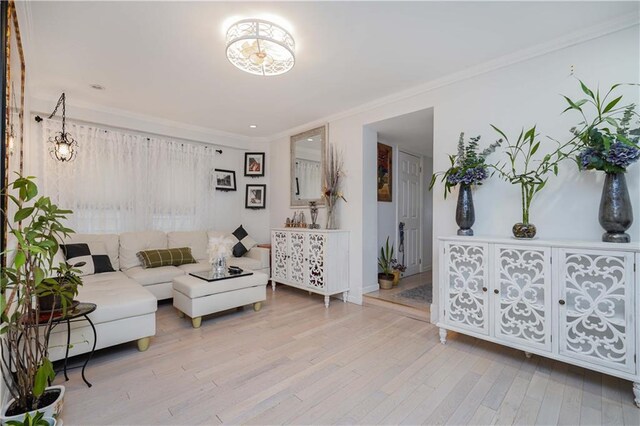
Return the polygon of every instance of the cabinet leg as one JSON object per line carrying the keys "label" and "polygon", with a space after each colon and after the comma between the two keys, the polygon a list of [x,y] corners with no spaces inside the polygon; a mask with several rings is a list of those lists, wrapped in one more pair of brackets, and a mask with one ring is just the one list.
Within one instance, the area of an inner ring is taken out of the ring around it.
{"label": "cabinet leg", "polygon": [[633,385],[634,401],[637,407],[640,408],[640,382],[634,382]]}
{"label": "cabinet leg", "polygon": [[441,344],[446,344],[447,332],[447,330],[443,328],[439,328],[439,335]]}
{"label": "cabinet leg", "polygon": [[348,295],[348,291],[346,291],[342,293],[342,299],[344,303],[347,303]]}
{"label": "cabinet leg", "polygon": [[272,279],[271,282],[272,291],[275,292],[276,288],[276,284],[275,280]]}
{"label": "cabinet leg", "polygon": [[325,308],[328,308],[329,307],[330,299],[330,295],[329,297],[328,295],[324,297],[324,300]]}
{"label": "cabinet leg", "polygon": [[525,357],[528,359],[529,359],[533,356],[532,355],[530,352],[525,352],[527,351],[523,352],[525,353]]}

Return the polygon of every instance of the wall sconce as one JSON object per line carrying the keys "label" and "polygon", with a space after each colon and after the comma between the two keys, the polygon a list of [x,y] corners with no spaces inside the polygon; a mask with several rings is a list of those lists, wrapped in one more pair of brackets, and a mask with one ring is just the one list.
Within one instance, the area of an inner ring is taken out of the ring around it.
{"label": "wall sconce", "polygon": [[48,142],[52,145],[49,151],[52,157],[62,162],[68,162],[73,160],[76,156],[78,144],[76,140],[72,138],[70,134],[66,130],[66,100],[65,93],[62,93],[61,97],[60,97],[54,110],[48,118],[50,119],[54,117],[57,112],[61,104],[62,106],[62,130],[50,138]]}

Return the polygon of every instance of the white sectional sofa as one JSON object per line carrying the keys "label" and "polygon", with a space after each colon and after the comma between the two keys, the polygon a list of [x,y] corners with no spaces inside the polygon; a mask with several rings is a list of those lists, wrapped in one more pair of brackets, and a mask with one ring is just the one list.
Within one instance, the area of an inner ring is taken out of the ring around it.
{"label": "white sectional sofa", "polygon": [[[216,231],[170,232],[146,231],[118,234],[73,234],[63,243],[80,243],[103,242],[115,272],[101,273],[82,277],[83,285],[79,287],[78,301],[96,303],[97,309],[89,315],[96,328],[97,339],[96,350],[131,341],[138,341],[138,349],[144,351],[148,346],[150,337],[155,335],[155,315],[158,300],[167,299],[173,297],[172,282],[174,277],[198,271],[205,271],[209,269],[207,250],[209,238],[229,234]],[[183,265],[143,269],[136,254],[143,249],[189,247],[198,263]],[[254,247],[241,258],[230,257],[228,264],[269,274],[269,249]],[[69,356],[90,352],[93,344],[93,333],[86,321],[71,323],[71,334]],[[59,324],[50,335],[50,359],[57,360],[64,358],[67,333],[65,324]]]}

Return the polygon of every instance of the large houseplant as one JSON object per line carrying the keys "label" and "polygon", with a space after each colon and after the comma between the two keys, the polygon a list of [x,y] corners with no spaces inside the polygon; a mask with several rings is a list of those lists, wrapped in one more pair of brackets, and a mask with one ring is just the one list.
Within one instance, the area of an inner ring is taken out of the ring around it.
{"label": "large houseplant", "polygon": [[544,188],[549,178],[549,174],[558,175],[558,165],[573,154],[577,149],[573,140],[563,143],[556,142],[555,148],[543,156],[539,151],[542,145],[538,137],[535,126],[527,130],[522,130],[515,142],[511,142],[503,131],[492,125],[495,130],[503,137],[506,142],[505,148],[508,161],[490,165],[505,180],[520,187],[522,216],[522,222],[516,223],[511,230],[516,238],[533,238],[537,231],[535,225],[530,222],[530,211],[532,202],[536,194]]}
{"label": "large houseplant", "polygon": [[[568,106],[564,112],[571,111],[579,113],[583,120],[571,130],[581,149],[576,158],[580,170],[597,170],[605,172],[605,179],[599,208],[599,222],[606,231],[601,238],[606,242],[630,242],[630,236],[625,232],[631,225],[633,221],[632,207],[626,182],[625,175],[627,168],[640,158],[640,126],[632,127],[631,123],[633,118],[638,116],[635,104],[620,105],[623,95],[617,95],[616,91],[621,85],[616,83],[603,96],[598,88],[593,91],[580,80],[580,87],[586,98],[575,101],[565,96]],[[594,116],[590,121],[587,114]]]}
{"label": "large houseplant", "polygon": [[0,305],[2,324],[0,328],[2,351],[2,377],[12,398],[2,411],[2,420],[20,420],[25,413],[39,411],[55,416],[61,409],[64,386],[46,388],[55,375],[52,364],[48,358],[48,343],[46,339],[52,328],[54,311],[44,314],[36,301],[38,296],[48,294],[61,301],[63,316],[77,290],[77,281],[75,288],[66,280],[47,278],[48,274],[60,274],[73,278],[74,270],[64,265],[54,265],[54,256],[59,248],[58,241],[74,232],[62,224],[71,211],[58,208],[48,197],[38,196],[38,190],[33,177],[19,177],[8,186],[14,190],[7,196],[17,209],[12,219],[7,221],[8,232],[15,241],[15,248],[2,253],[9,259],[0,276],[1,291],[0,296]]}
{"label": "large houseplant", "polygon": [[439,176],[444,184],[444,199],[458,185],[460,185],[456,210],[456,222],[459,227],[457,235],[473,236],[473,232],[471,228],[475,221],[475,214],[471,189],[475,185],[480,185],[489,175],[487,170],[486,159],[502,142],[500,139],[482,151],[478,153],[480,136],[470,138],[469,143],[465,145],[463,132],[461,131],[457,147],[457,154],[449,156],[451,165],[445,172],[437,172],[433,174],[430,182],[429,191],[433,188]]}

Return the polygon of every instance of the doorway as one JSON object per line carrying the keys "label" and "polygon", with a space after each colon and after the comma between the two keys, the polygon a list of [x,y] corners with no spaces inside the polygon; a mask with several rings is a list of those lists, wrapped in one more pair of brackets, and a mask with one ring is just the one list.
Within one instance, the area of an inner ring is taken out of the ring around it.
{"label": "doorway", "polygon": [[[377,256],[388,238],[389,244],[393,246],[396,260],[405,267],[399,283],[391,289],[381,289],[376,285],[365,289],[364,303],[394,310],[428,322],[433,289],[431,275],[432,257],[432,197],[428,187],[432,172],[433,140],[433,107],[395,117],[367,125],[368,130],[376,132],[378,145],[369,149],[378,149],[379,188],[385,188],[384,196],[378,197],[377,206],[369,206],[377,209]],[[380,186],[381,175],[385,179]],[[387,158],[388,154],[381,154],[391,152],[390,159]]]}

